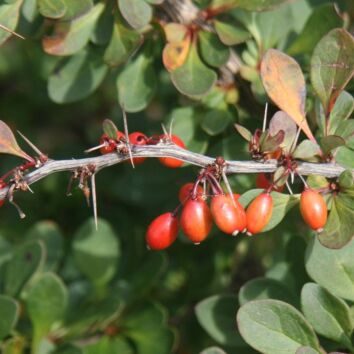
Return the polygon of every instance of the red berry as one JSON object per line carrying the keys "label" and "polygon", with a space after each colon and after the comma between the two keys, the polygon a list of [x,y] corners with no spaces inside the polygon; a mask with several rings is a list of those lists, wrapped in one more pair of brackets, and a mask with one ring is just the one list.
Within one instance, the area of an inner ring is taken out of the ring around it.
{"label": "red berry", "polygon": [[161,215],[154,219],[149,226],[147,230],[146,237],[146,242],[150,249],[155,250],[161,250],[166,248],[170,246],[175,240],[177,236],[178,232],[178,219],[172,213],[168,212]]}
{"label": "red berry", "polygon": [[[178,196],[180,203],[183,204],[192,196],[192,192],[194,187],[194,183],[186,183],[180,188]],[[197,197],[203,195],[203,189],[202,187],[198,185],[197,190]]]}
{"label": "red berry", "polygon": [[[129,135],[129,142],[134,145],[146,145],[146,143],[148,139],[143,133],[139,132],[134,132],[130,134]],[[142,163],[147,159],[144,157],[139,157],[137,158],[133,158],[133,162],[137,165]]]}
{"label": "red berry", "polygon": [[323,230],[323,228],[326,224],[327,220],[327,206],[325,201],[321,194],[311,189],[307,189],[302,192],[300,199],[300,210],[303,218],[305,222],[310,228],[319,232]]}
{"label": "red berry", "polygon": [[[259,173],[256,178],[256,185],[258,188],[267,189],[272,185],[272,181],[268,176],[266,173]],[[284,186],[274,186],[273,185],[272,190],[279,192],[283,191],[284,190]]]}
{"label": "red berry", "polygon": [[[177,168],[182,166],[184,162],[180,160],[172,158],[166,157],[162,157],[158,159],[160,160],[160,162],[164,165],[171,168]],[[178,136],[174,135],[169,136],[163,135],[159,137],[161,138],[159,139],[167,139],[172,141],[173,143],[182,148],[185,148],[185,144],[184,143]]]}
{"label": "red berry", "polygon": [[100,151],[102,155],[106,154],[111,153],[115,151],[117,146],[117,143],[120,139],[125,137],[124,133],[121,132],[117,130],[116,134],[117,136],[116,140],[115,140],[111,138],[106,134],[103,134],[100,139],[100,144],[101,144],[105,143],[106,145],[105,146],[100,148]]}
{"label": "red berry", "polygon": [[0,202],[0,207],[2,207],[4,205],[5,201],[5,199],[1,199]]}
{"label": "red berry", "polygon": [[240,203],[235,199],[235,201],[228,195],[221,195],[216,195],[212,198],[210,207],[213,218],[215,223],[221,231],[227,234],[237,235],[239,231],[243,231],[246,227],[246,214],[244,209]]}
{"label": "red berry", "polygon": [[259,195],[251,202],[246,211],[247,225],[248,234],[250,235],[255,234],[261,232],[268,223],[272,215],[273,205],[273,199],[269,193],[263,193]]}
{"label": "red berry", "polygon": [[212,225],[212,217],[211,213],[207,204],[203,199],[199,198],[200,199],[189,199],[185,204],[182,211],[180,221],[181,226],[182,230],[188,239],[189,238],[193,243],[197,244],[204,240],[208,235],[211,229]]}

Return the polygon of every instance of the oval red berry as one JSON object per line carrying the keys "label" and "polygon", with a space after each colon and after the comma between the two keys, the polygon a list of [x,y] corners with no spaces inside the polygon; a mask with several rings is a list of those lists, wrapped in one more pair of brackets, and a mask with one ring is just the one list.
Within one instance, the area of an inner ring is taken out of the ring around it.
{"label": "oval red berry", "polygon": [[310,228],[319,232],[321,231],[326,224],[327,220],[327,206],[325,201],[321,194],[311,189],[306,189],[308,190],[303,191],[300,198],[300,211],[305,222]]}
{"label": "oval red berry", "polygon": [[185,204],[182,211],[180,221],[181,228],[183,232],[192,242],[197,244],[203,241],[208,235],[211,229],[212,225],[212,216],[208,206],[206,202],[202,199],[194,199],[196,200],[189,199]]}
{"label": "oval red berry", "polygon": [[146,242],[150,249],[155,250],[161,250],[166,248],[170,246],[175,240],[177,236],[178,232],[178,219],[172,213],[168,212],[159,216],[152,221],[147,230],[146,237]]}
{"label": "oval red berry", "polygon": [[272,215],[273,205],[273,200],[270,194],[266,193],[263,193],[259,195],[251,202],[246,211],[247,225],[247,230],[250,235],[258,233],[262,231],[269,222]]}
{"label": "oval red berry", "polygon": [[237,235],[239,231],[243,231],[246,227],[246,214],[244,209],[240,203],[236,199],[236,197],[234,201],[229,195],[217,195],[212,198],[210,207],[213,218],[215,223],[221,231],[227,234]]}

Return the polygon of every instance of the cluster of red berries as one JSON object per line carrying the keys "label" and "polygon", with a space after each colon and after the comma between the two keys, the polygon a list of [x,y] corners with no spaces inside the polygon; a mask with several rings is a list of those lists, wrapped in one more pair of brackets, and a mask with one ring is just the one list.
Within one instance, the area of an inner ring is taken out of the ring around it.
{"label": "cluster of red berries", "polygon": [[[182,148],[186,148],[184,142],[176,135],[170,134],[172,135],[165,134],[157,136],[148,137],[144,134],[140,132],[134,132],[129,134],[129,143],[133,145],[155,145],[160,142],[171,142]],[[123,132],[116,130],[116,139],[110,138],[107,134],[103,134],[100,139],[100,150],[101,154],[106,154],[111,153],[117,150],[117,148],[121,142],[125,143],[125,136]],[[160,157],[159,160],[162,164],[170,168],[177,168],[183,166],[183,161],[177,159],[166,157]],[[137,157],[132,159],[135,165],[141,164],[145,161],[146,157]]]}
{"label": "cluster of red berries", "polygon": [[194,183],[187,183],[181,187],[179,194],[179,198],[182,208],[179,220],[178,221],[177,212],[169,212],[161,215],[154,219],[148,228],[146,235],[146,241],[149,248],[155,250],[161,250],[167,248],[175,241],[180,228],[186,237],[195,244],[198,244],[206,239],[211,230],[214,221],[217,227],[224,233],[235,236],[240,232],[245,232],[249,235],[255,234],[261,232],[268,223],[272,215],[273,203],[271,195],[266,192],[261,194],[255,198],[245,210],[238,200],[239,194],[228,195],[220,192],[211,196],[210,207],[207,202],[208,197],[203,191],[202,187]]}
{"label": "cluster of red berries", "polygon": [[[207,202],[207,196],[203,193],[203,189],[199,186],[193,183],[187,183],[180,188],[179,195],[179,199],[182,206],[182,210],[179,220],[176,212],[168,212],[159,216],[152,221],[147,230],[146,237],[146,241],[149,248],[153,250],[161,250],[171,246],[176,239],[180,228],[184,235],[195,244],[198,244],[206,239],[211,230],[214,221],[217,227],[224,233],[235,236],[240,232],[246,232],[250,236],[261,232],[267,225],[271,218],[273,210],[273,199],[268,190],[260,194],[248,205],[246,211],[238,200],[239,196],[237,193],[232,195],[220,193],[211,196],[210,207]],[[321,232],[327,221],[327,206],[321,194],[309,188],[302,192],[300,200],[300,210],[304,220],[310,228],[319,232]]]}

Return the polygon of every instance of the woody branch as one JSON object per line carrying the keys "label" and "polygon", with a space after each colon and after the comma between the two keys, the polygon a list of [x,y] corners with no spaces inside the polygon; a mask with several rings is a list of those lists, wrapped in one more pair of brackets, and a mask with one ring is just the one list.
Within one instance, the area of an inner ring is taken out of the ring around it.
{"label": "woody branch", "polygon": [[[78,169],[88,166],[93,166],[96,173],[102,169],[122,162],[129,159],[129,154],[122,154],[117,152],[101,156],[80,159],[58,160],[48,160],[45,164],[24,176],[23,181],[30,185],[56,172],[73,172]],[[182,149],[174,145],[156,145],[154,146],[132,146],[132,157],[170,157],[182,160],[189,164],[204,167],[215,162],[215,158],[195,153],[185,149]],[[253,161],[226,161],[225,174],[250,173],[272,173],[280,166],[276,160],[270,160],[264,163]],[[302,175],[316,174],[331,178],[339,176],[345,169],[337,164],[327,163],[307,163],[298,161],[297,172]],[[8,192],[8,186],[0,190],[0,199],[5,198]]]}

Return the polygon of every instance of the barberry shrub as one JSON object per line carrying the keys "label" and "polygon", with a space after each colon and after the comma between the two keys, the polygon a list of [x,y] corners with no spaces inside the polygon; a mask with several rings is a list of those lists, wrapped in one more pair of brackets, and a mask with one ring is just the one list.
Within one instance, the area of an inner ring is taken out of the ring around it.
{"label": "barberry shrub", "polygon": [[[82,354],[259,353],[273,354],[354,353],[354,247],[354,100],[353,96],[354,48],[354,9],[352,0],[80,0],[1,0],[0,5],[0,151],[1,155],[0,200],[0,351],[5,354]],[[38,144],[34,155],[23,150],[16,141],[15,130],[19,130]],[[98,175],[97,161],[114,164],[116,156],[131,160],[108,168]],[[52,160],[64,160],[60,169],[50,170]],[[133,154],[158,151],[155,159]],[[91,162],[85,165],[83,151],[90,152]],[[88,217],[87,201],[97,218]]]}

